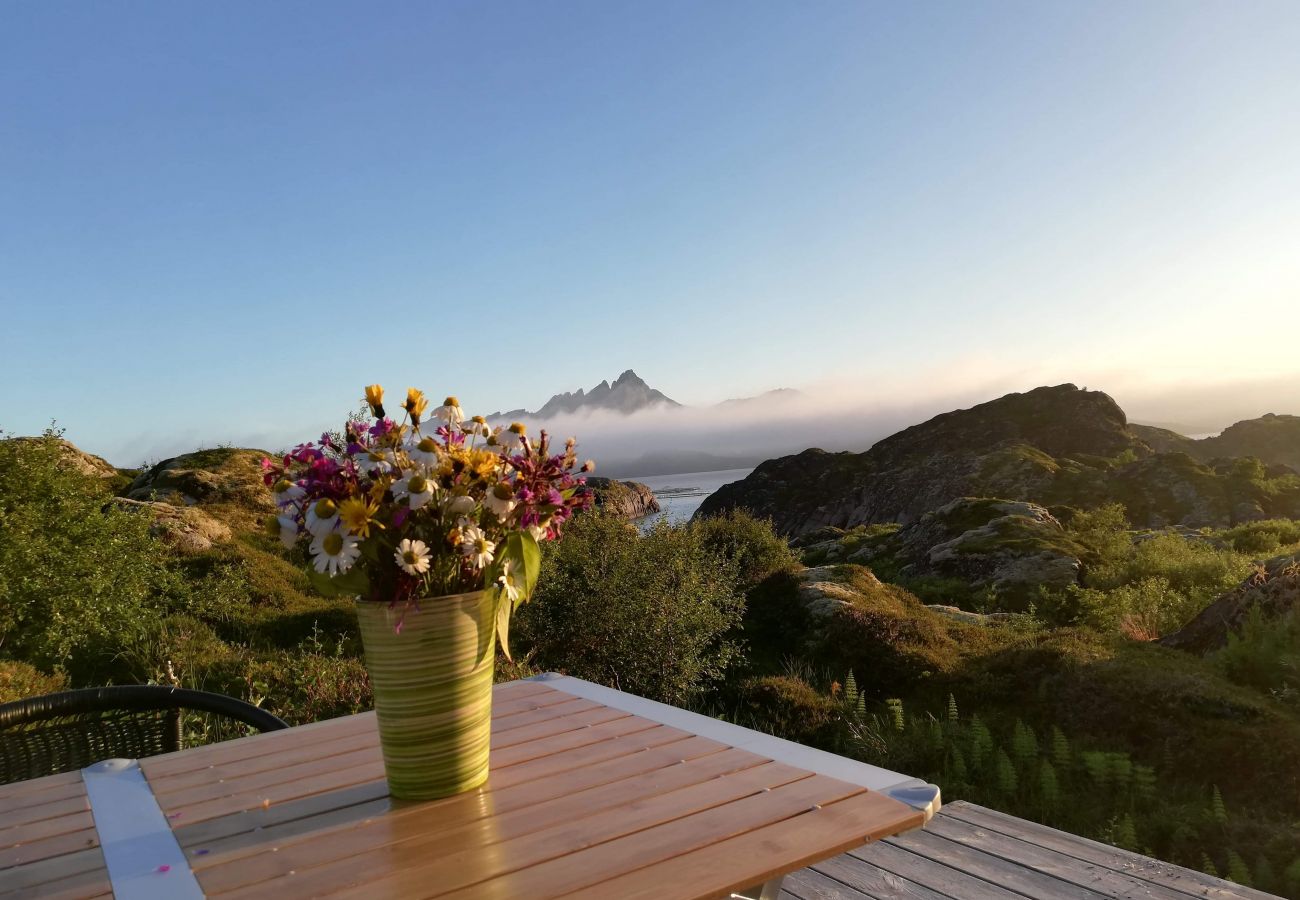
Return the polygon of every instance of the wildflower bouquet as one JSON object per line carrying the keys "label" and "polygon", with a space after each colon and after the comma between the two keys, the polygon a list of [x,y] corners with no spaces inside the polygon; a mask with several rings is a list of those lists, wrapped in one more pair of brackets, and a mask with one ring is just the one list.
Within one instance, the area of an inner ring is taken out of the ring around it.
{"label": "wildflower bouquet", "polygon": [[410,608],[424,598],[487,590],[494,604],[498,639],[508,656],[508,622],[516,606],[530,598],[540,567],[539,542],[558,538],[565,521],[592,502],[581,475],[593,469],[590,460],[577,467],[573,438],[555,455],[545,430],[534,442],[522,424],[493,428],[480,416],[466,417],[455,397],[448,397],[426,422],[427,399],[421,391],[409,388],[397,422],[385,413],[382,386],[370,385],[364,392],[371,416],[350,417],[341,435],[324,433],[318,442],[298,445],[278,462],[263,459],[264,482],[271,487],[278,509],[267,521],[268,530],[289,548],[305,543],[312,562],[308,574],[319,592]]}

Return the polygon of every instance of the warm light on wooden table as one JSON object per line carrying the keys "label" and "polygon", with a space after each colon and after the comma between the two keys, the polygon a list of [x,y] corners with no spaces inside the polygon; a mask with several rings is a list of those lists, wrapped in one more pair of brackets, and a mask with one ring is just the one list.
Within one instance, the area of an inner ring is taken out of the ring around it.
{"label": "warm light on wooden table", "polygon": [[[362,898],[473,897],[708,898],[773,881],[782,875],[868,841],[921,826],[924,813],[885,794],[830,775],[860,770],[882,782],[898,776],[584,682],[552,676],[552,681],[515,681],[495,688],[491,777],[484,788],[444,800],[406,804],[388,799],[373,714],[363,714],[141,760],[141,769],[203,893],[210,897],[351,897]],[[87,898],[112,895],[113,886],[81,772],[0,786],[0,900],[24,896]],[[159,889],[185,874],[182,866],[155,873]]]}

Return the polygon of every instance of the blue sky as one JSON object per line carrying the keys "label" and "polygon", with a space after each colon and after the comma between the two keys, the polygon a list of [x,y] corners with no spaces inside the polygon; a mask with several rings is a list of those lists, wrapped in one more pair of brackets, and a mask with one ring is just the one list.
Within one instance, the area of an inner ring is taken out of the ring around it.
{"label": "blue sky", "polygon": [[283,443],[338,419],[369,381],[455,393],[476,410],[530,406],[630,368],[685,403],[706,403],[781,386],[835,385],[869,395],[902,370],[945,387],[1072,380],[1122,393],[1251,379],[1300,381],[1297,354],[1256,344],[1300,308],[1300,13],[1295,3],[708,3],[8,3],[0,12],[0,334],[0,428],[26,434],[57,418],[74,441],[123,464],[196,443]]}

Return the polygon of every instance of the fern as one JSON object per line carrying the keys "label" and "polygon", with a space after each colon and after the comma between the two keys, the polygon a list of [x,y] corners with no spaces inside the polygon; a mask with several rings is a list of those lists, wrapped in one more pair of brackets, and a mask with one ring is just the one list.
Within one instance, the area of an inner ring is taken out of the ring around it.
{"label": "fern", "polygon": [[1219,877],[1218,871],[1214,863],[1208,855],[1209,854],[1202,853],[1201,870],[1203,873],[1212,877]]}
{"label": "fern", "polygon": [[947,721],[951,724],[956,724],[959,720],[959,715],[957,703],[954,695],[949,693],[947,703]]}
{"label": "fern", "polygon": [[1053,726],[1052,731],[1052,761],[1058,770],[1065,771],[1069,769],[1072,761],[1072,750],[1066,737],[1059,727]]}
{"label": "fern", "polygon": [[1036,736],[1032,728],[1026,725],[1021,720],[1016,720],[1013,730],[1012,741],[1012,754],[1018,767],[1023,771],[1027,771],[1032,763],[1038,758],[1039,750]]}
{"label": "fern", "polygon": [[1212,792],[1210,811],[1212,819],[1217,823],[1221,825],[1226,825],[1228,818],[1228,814],[1220,790],[1217,785],[1213,785]]}
{"label": "fern", "polygon": [[891,698],[886,700],[886,704],[894,730],[900,732],[905,731],[905,713],[902,699]]}
{"label": "fern", "polygon": [[1040,763],[1038,786],[1043,808],[1046,812],[1054,812],[1058,805],[1060,797],[1059,784],[1055,769],[1050,761],[1044,760]]}
{"label": "fern", "polygon": [[1119,821],[1114,830],[1114,845],[1126,850],[1136,851],[1138,847],[1138,842],[1135,824],[1131,814],[1126,813]]}
{"label": "fern", "polygon": [[1154,800],[1156,795],[1157,781],[1154,768],[1142,765],[1134,765],[1133,770],[1133,789],[1135,797],[1140,801],[1147,802]]}
{"label": "fern", "polygon": [[995,755],[995,776],[998,789],[1003,796],[1011,796],[1016,792],[1018,785],[1018,780],[1015,768],[1007,754],[999,747]]}
{"label": "fern", "polygon": [[1236,883],[1248,887],[1252,886],[1250,870],[1240,855],[1234,849],[1229,849],[1227,853],[1228,859],[1227,878]]}

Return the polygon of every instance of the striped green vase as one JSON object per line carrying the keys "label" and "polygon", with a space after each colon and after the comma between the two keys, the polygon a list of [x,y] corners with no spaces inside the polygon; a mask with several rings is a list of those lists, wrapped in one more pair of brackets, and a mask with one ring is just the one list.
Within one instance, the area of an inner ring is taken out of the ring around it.
{"label": "striped green vase", "polygon": [[392,798],[422,800],[443,797],[473,789],[486,781],[488,771],[494,655],[495,620],[488,592],[478,592],[424,599],[409,608],[367,601],[358,602],[358,618],[374,697],[386,774]]}

